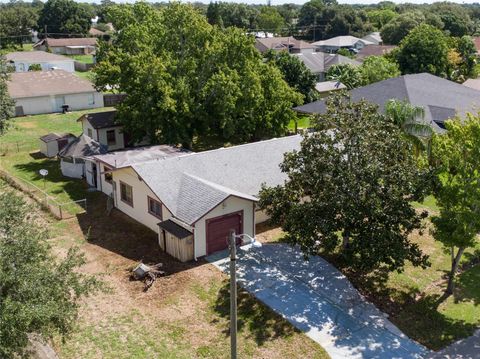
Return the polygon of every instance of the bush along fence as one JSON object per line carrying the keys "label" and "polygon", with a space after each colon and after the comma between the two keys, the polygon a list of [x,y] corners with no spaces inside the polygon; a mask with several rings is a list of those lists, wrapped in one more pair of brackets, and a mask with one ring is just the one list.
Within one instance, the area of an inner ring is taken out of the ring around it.
{"label": "bush along fence", "polygon": [[75,217],[78,213],[87,213],[87,198],[74,201],[70,201],[63,203],[61,203],[47,193],[31,182],[26,180],[9,174],[3,171],[0,171],[0,178],[2,179],[11,186],[23,192],[38,203],[42,208],[52,214],[56,219],[67,219]]}

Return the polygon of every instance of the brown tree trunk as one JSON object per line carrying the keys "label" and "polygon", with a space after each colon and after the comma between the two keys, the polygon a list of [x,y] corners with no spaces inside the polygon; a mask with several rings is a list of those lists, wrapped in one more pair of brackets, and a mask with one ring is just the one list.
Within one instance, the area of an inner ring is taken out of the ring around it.
{"label": "brown tree trunk", "polygon": [[449,275],[447,287],[445,293],[445,294],[449,295],[453,294],[455,283],[454,281],[456,272],[457,272],[459,263],[465,249],[466,248],[460,247],[456,255],[454,255],[454,249],[452,246],[451,250],[452,256],[452,264],[451,271]]}
{"label": "brown tree trunk", "polygon": [[344,232],[342,242],[342,248],[344,251],[348,249],[349,245],[349,232],[347,231],[348,232]]}

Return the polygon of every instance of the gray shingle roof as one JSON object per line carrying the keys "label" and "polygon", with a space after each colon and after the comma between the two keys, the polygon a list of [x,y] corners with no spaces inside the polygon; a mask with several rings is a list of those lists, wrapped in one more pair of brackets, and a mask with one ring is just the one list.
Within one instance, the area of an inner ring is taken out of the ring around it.
{"label": "gray shingle roof", "polygon": [[107,153],[107,146],[102,145],[98,142],[89,137],[83,134],[69,144],[59,152],[59,156],[62,157],[83,158],[90,157],[96,155]]}
{"label": "gray shingle roof", "polygon": [[[462,116],[467,112],[477,111],[480,104],[480,91],[472,89],[451,81],[426,73],[407,75],[389,79],[355,89],[350,92],[352,100],[357,101],[364,99],[379,106],[380,111],[384,112],[384,106],[387,101],[391,99],[405,100],[415,106],[420,106],[424,108],[425,112],[425,120],[432,124],[434,129],[441,132],[442,128],[437,123],[442,122],[456,114]],[[301,106],[295,108],[298,112],[305,113],[322,113],[326,111],[325,100],[320,100]]]}
{"label": "gray shingle roof", "polygon": [[330,54],[322,52],[303,52],[305,53],[293,54],[291,56],[295,56],[302,61],[311,72],[316,73],[320,73],[327,72],[330,67],[337,64],[346,63],[350,64],[354,66],[358,66],[362,64],[357,61],[341,55],[335,54]]}
{"label": "gray shingle roof", "polygon": [[94,129],[98,129],[111,127],[120,126],[115,120],[116,114],[116,109],[111,111],[106,111],[87,114],[81,116],[77,121],[81,121],[81,120],[85,119],[91,124]]}
{"label": "gray shingle roof", "polygon": [[312,45],[319,46],[343,47],[353,47],[356,43],[360,41],[366,45],[370,45],[374,44],[370,41],[358,38],[353,36],[347,35],[343,36],[337,36],[329,39],[317,41],[317,42],[312,43]]}
{"label": "gray shingle roof", "polygon": [[193,224],[210,210],[230,196],[235,196],[255,201],[263,183],[271,186],[283,183],[287,176],[279,169],[284,153],[300,148],[301,136],[292,136],[210,151],[189,154],[164,160],[131,165],[132,167],[172,213],[175,217],[188,224]]}

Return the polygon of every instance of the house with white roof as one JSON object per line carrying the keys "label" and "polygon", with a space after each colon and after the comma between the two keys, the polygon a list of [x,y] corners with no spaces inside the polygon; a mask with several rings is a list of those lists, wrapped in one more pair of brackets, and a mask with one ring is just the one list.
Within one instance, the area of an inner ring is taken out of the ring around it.
{"label": "house with white roof", "polygon": [[300,148],[301,136],[297,135],[197,153],[189,153],[171,146],[155,147],[148,147],[144,150],[138,149],[94,156],[99,168],[101,190],[112,197],[114,206],[119,210],[158,233],[160,247],[182,261],[195,259],[226,248],[227,244],[226,238],[231,229],[251,236],[255,236],[255,225],[268,219],[264,212],[257,210],[257,197],[263,183],[269,186],[282,184],[286,179],[279,166],[285,153]]}
{"label": "house with white roof", "polygon": [[25,72],[29,71],[31,65],[40,65],[42,71],[57,69],[63,70],[72,73],[75,71],[74,66],[74,61],[72,58],[43,51],[21,51],[17,52],[12,52],[5,55],[6,61],[7,63],[15,68],[15,72]]}
{"label": "house with white roof", "polygon": [[368,40],[362,39],[352,36],[339,36],[324,40],[318,41],[311,44],[316,47],[318,51],[327,52],[336,52],[340,49],[343,48],[354,51],[356,52],[364,47],[369,45],[373,45],[374,43]]}

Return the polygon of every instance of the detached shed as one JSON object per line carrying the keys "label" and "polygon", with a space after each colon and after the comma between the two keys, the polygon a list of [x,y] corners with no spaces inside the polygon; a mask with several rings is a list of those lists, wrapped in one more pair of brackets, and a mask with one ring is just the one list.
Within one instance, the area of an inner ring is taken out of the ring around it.
{"label": "detached shed", "polygon": [[76,136],[70,133],[50,133],[39,138],[40,141],[39,146],[40,152],[49,158],[54,157],[68,144],[75,140]]}
{"label": "detached shed", "polygon": [[194,259],[193,237],[193,233],[169,218],[168,220],[159,223],[158,225],[160,229],[159,242],[160,247],[165,251],[182,262],[185,262]]}
{"label": "detached shed", "polygon": [[97,187],[98,174],[97,167],[95,162],[93,156],[107,153],[107,148],[91,138],[83,134],[82,135],[69,144],[62,151],[58,152],[61,159],[61,171],[64,176],[74,178],[85,178],[88,184]]}

